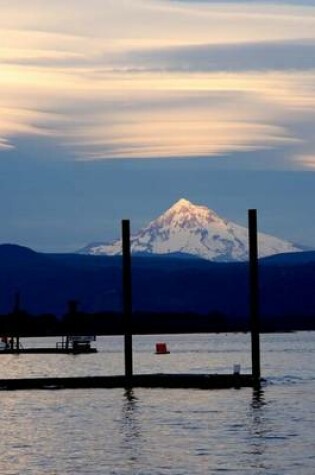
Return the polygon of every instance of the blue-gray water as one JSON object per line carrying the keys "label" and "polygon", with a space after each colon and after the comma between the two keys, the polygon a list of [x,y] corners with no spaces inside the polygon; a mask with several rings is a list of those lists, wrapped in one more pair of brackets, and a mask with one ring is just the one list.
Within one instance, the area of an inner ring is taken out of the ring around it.
{"label": "blue-gray water", "polygon": [[[251,389],[231,390],[188,390],[136,389],[128,394],[121,389],[34,391],[0,392],[1,403],[0,420],[0,475],[33,474],[46,475],[69,474],[198,475],[227,473],[236,474],[313,475],[315,471],[315,379],[314,375],[315,332],[262,336],[262,365],[267,384],[258,396]],[[196,335],[135,338],[134,372],[231,372],[234,363],[240,363],[242,372],[250,371],[249,335]],[[0,355],[0,377],[24,377],[58,375],[78,375],[119,374],[123,372],[122,337],[101,337],[97,342],[99,353],[95,355]],[[165,341],[171,351],[170,355],[156,356],[154,352],[155,341]],[[42,344],[39,339],[21,340],[25,347]]]}

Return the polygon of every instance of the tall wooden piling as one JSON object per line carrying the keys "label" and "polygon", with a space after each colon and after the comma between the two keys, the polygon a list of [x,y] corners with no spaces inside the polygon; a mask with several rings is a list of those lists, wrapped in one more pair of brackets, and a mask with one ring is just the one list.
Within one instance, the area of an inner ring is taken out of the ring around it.
{"label": "tall wooden piling", "polygon": [[249,299],[250,315],[251,337],[252,370],[253,379],[258,383],[259,382],[261,373],[260,368],[260,333],[259,310],[259,286],[258,263],[258,248],[257,225],[257,209],[250,209],[248,212],[249,240]]}
{"label": "tall wooden piling", "polygon": [[123,265],[123,307],[124,329],[124,340],[125,362],[125,375],[127,379],[132,378],[133,372],[132,334],[132,291],[131,268],[130,234],[130,220],[122,220],[122,243]]}

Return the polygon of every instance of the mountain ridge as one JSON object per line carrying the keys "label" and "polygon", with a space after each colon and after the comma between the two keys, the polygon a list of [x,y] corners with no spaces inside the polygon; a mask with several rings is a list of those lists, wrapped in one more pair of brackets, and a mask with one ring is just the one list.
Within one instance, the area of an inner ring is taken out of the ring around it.
{"label": "mountain ridge", "polygon": [[[164,255],[181,253],[217,262],[245,261],[248,259],[248,230],[244,227],[220,217],[216,212],[202,205],[195,205],[186,199],[182,198],[137,233],[131,236],[131,252],[135,254]],[[259,257],[265,257],[279,253],[300,252],[301,248],[289,242],[264,233],[258,233]],[[83,254],[102,255],[120,255],[122,246],[121,239],[110,242],[89,244],[79,251]]]}

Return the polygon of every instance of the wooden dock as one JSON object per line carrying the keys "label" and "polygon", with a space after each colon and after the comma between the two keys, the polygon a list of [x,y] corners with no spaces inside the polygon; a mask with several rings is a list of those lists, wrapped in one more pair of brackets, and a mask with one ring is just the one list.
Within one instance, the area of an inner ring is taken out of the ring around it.
{"label": "wooden dock", "polygon": [[120,388],[163,388],[192,389],[228,389],[232,388],[239,389],[245,387],[257,387],[257,381],[249,374],[148,374],[142,375],[138,374],[129,378],[123,375],[113,376],[64,377],[36,378],[6,379],[0,379],[0,390],[40,390],[73,389],[92,389],[101,388],[105,389]]}
{"label": "wooden dock", "polygon": [[0,351],[0,355],[11,354],[82,354],[97,353],[97,348],[80,348],[78,349],[70,347],[71,348],[66,348],[44,347],[23,348],[10,348],[4,349]]}

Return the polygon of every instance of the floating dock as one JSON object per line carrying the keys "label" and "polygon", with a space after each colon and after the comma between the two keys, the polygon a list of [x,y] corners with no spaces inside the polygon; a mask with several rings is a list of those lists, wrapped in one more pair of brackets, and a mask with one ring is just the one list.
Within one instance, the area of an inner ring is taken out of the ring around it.
{"label": "floating dock", "polygon": [[97,348],[78,348],[80,349],[69,347],[71,348],[56,348],[52,347],[24,348],[19,348],[15,348],[11,349],[11,348],[4,349],[0,351],[0,355],[7,354],[82,354],[97,353]]}
{"label": "floating dock", "polygon": [[30,348],[22,346],[20,343],[20,337],[2,337],[0,344],[0,355],[3,354],[81,354],[96,353],[97,349],[91,346],[91,342],[96,340],[96,336],[71,336],[62,336],[62,340],[57,342],[55,347],[34,347]]}
{"label": "floating dock", "polygon": [[232,388],[239,389],[245,387],[257,387],[257,382],[250,374],[246,375],[234,374],[147,374],[143,375],[133,375],[130,379],[123,375],[115,376],[63,377],[41,378],[5,379],[0,379],[0,390],[42,390],[65,389],[128,388],[159,388],[196,389],[228,389]]}

